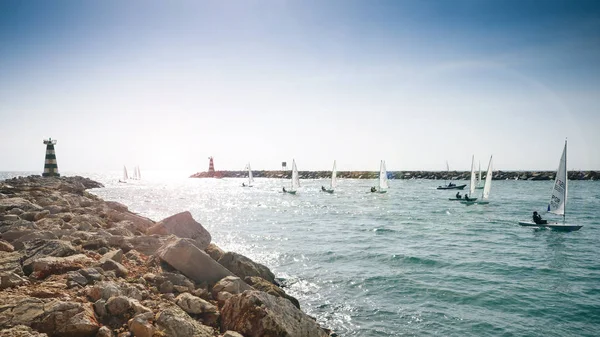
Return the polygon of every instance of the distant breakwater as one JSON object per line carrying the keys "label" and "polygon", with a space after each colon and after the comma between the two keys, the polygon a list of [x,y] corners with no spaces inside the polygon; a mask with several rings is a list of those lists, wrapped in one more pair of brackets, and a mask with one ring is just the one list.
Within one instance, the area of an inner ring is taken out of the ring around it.
{"label": "distant breakwater", "polygon": [[[388,171],[388,179],[421,179],[444,180],[470,180],[470,171]],[[493,171],[493,180],[504,180],[508,179],[519,180],[554,180],[556,172],[552,171]],[[215,171],[214,173],[204,172],[199,172],[189,176],[192,178],[243,178],[248,176],[247,171]],[[376,179],[379,175],[379,171],[337,171],[337,178],[358,179]],[[600,180],[600,171],[569,171],[568,176],[569,180]],[[291,171],[278,171],[252,170],[253,177],[264,178],[281,178],[285,179],[291,177]],[[299,171],[299,175],[301,179],[319,179],[331,177],[331,171]],[[482,171],[482,179],[485,179],[486,173]]]}

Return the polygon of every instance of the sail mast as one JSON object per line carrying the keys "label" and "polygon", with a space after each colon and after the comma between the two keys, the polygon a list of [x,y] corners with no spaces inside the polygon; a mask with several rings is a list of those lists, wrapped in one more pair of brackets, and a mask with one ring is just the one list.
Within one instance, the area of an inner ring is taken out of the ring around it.
{"label": "sail mast", "polygon": [[566,202],[568,191],[568,179],[567,160],[567,139],[565,139],[564,156],[564,160],[565,180],[565,188],[564,199],[565,197],[563,216],[563,224],[567,223],[566,222]]}

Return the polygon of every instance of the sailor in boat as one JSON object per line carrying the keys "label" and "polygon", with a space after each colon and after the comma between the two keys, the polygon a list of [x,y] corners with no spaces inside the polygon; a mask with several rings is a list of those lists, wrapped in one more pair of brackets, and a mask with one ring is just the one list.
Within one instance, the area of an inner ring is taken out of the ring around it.
{"label": "sailor in boat", "polygon": [[323,185],[321,188],[322,191],[326,191],[326,189]]}
{"label": "sailor in boat", "polygon": [[371,191],[370,189],[371,192],[376,192],[376,187],[371,187]]}
{"label": "sailor in boat", "polygon": [[448,185],[448,187],[452,187],[456,185],[455,184],[454,185],[451,181]]}
{"label": "sailor in boat", "polygon": [[287,192],[284,186],[282,189],[284,193]]}
{"label": "sailor in boat", "polygon": [[536,212],[538,211],[534,211],[533,214],[533,219],[534,223],[539,224],[547,224],[547,220],[542,219],[540,215]]}
{"label": "sailor in boat", "polygon": [[470,201],[470,197],[469,199],[468,194],[465,194],[464,196],[464,200],[469,201]]}
{"label": "sailor in boat", "polygon": [[457,192],[456,195],[456,199],[461,199],[461,197],[460,192]]}
{"label": "sailor in boat", "polygon": [[242,187],[245,187],[246,186],[245,183],[242,183]]}

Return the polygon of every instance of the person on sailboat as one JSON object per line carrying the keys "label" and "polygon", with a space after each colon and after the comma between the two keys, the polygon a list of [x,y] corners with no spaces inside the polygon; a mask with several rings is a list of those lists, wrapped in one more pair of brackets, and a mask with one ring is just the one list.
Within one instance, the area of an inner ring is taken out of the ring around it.
{"label": "person on sailboat", "polygon": [[536,212],[538,211],[534,211],[533,214],[533,219],[534,223],[539,224],[547,224],[547,220],[542,219],[540,215]]}
{"label": "person on sailboat", "polygon": [[457,192],[456,197],[456,199],[461,199],[461,197],[460,192]]}
{"label": "person on sailboat", "polygon": [[371,192],[376,192],[376,187],[371,187]]}
{"label": "person on sailboat", "polygon": [[464,196],[464,200],[469,201],[470,201],[470,197],[469,199],[468,194],[465,194]]}
{"label": "person on sailboat", "polygon": [[455,184],[454,185],[451,181],[448,185],[448,187],[452,187],[456,185]]}
{"label": "person on sailboat", "polygon": [[282,189],[285,194],[287,192],[284,186]]}
{"label": "person on sailboat", "polygon": [[242,187],[246,187],[245,183],[242,183]]}
{"label": "person on sailboat", "polygon": [[323,185],[321,188],[322,191],[326,191],[326,189]]}

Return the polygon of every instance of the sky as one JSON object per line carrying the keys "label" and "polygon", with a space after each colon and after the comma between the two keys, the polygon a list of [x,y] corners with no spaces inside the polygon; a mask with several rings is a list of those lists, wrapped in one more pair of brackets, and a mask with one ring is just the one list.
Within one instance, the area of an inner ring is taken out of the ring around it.
{"label": "sky", "polygon": [[470,170],[472,155],[485,169],[490,156],[494,155],[494,170],[556,170],[565,139],[568,139],[568,170],[600,170],[600,1],[574,0],[435,0],[360,1],[352,0],[244,1],[32,1],[1,0],[0,11],[0,171],[42,171],[45,151],[44,138],[57,139],[56,155],[60,171],[105,171],[139,164],[141,169],[207,171],[209,155],[214,157],[216,170],[242,170],[249,161],[254,170],[279,170],[282,161],[296,161],[299,170],[330,170],[335,158],[338,170],[378,170],[380,159],[386,160],[388,170],[445,170],[447,160],[451,170]]}

